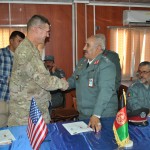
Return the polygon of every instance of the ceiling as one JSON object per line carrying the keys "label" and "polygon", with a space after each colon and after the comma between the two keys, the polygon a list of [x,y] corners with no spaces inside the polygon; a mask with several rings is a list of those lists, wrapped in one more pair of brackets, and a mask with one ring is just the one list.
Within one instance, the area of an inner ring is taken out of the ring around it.
{"label": "ceiling", "polygon": [[24,3],[45,4],[66,4],[81,3],[85,3],[89,5],[99,5],[103,6],[101,5],[108,6],[130,6],[137,7],[135,6],[140,7],[150,7],[150,0],[0,0],[0,3]]}
{"label": "ceiling", "polygon": [[90,0],[90,2],[126,2],[139,3],[150,3],[150,0]]}

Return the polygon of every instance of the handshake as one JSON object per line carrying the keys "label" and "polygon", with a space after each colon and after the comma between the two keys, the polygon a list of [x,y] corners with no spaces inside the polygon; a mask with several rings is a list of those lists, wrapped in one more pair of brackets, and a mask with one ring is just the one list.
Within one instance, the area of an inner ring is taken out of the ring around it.
{"label": "handshake", "polygon": [[66,80],[66,78],[61,78],[60,81],[61,79],[62,86],[61,90],[64,91],[68,89],[69,85],[69,84]]}

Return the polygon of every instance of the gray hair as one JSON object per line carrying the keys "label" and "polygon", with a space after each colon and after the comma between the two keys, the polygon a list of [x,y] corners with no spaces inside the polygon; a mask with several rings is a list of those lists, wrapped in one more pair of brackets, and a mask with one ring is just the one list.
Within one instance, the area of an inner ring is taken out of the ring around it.
{"label": "gray hair", "polygon": [[96,43],[101,45],[102,50],[105,50],[105,45],[106,39],[104,34],[97,34],[93,36],[95,37],[94,38],[96,39]]}
{"label": "gray hair", "polygon": [[144,61],[140,63],[139,66],[140,67],[145,66],[149,66],[149,70],[150,68],[150,62],[148,61]]}
{"label": "gray hair", "polygon": [[34,17],[33,15],[29,21],[28,20],[27,27],[27,31],[30,27],[43,24],[48,23],[46,24],[50,25],[50,23],[47,18],[43,17],[45,16],[38,15],[34,15]]}

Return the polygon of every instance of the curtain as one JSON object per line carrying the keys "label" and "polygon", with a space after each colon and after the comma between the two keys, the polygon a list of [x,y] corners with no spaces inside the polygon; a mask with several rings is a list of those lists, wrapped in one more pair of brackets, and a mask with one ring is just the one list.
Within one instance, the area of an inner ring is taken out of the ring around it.
{"label": "curtain", "polygon": [[122,79],[129,80],[127,79],[134,78],[136,77],[136,72],[138,68],[139,63],[143,61],[150,61],[150,29],[149,27],[145,28],[141,27],[137,27],[133,28],[110,28],[110,49],[115,51],[119,54],[121,66],[122,68]]}

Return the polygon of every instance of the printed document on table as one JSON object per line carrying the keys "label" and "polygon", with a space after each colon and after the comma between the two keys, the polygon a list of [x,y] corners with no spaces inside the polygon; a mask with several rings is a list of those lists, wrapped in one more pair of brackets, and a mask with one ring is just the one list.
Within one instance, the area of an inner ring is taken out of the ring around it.
{"label": "printed document on table", "polygon": [[88,126],[87,124],[82,121],[80,121],[78,122],[68,123],[62,124],[67,131],[72,135],[78,134],[79,133],[93,131],[93,129],[89,127]]}
{"label": "printed document on table", "polygon": [[9,129],[5,129],[7,130],[0,130],[0,145],[9,144],[13,141],[16,140],[12,133],[11,133]]}

